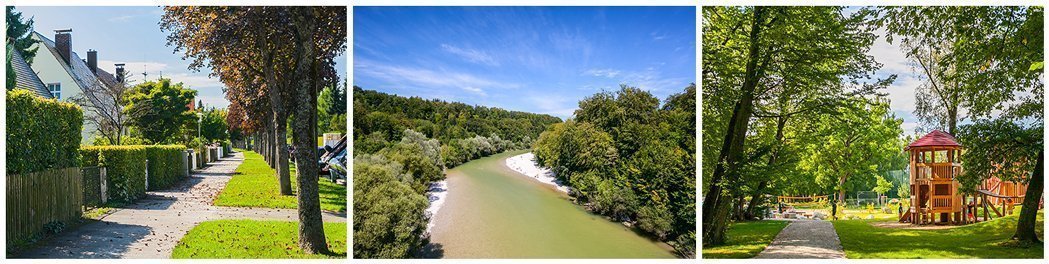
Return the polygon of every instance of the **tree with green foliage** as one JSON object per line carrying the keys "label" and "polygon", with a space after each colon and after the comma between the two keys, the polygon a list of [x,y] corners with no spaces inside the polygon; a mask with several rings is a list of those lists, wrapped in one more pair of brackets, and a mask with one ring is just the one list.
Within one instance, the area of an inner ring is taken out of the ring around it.
{"label": "tree with green foliage", "polygon": [[33,28],[34,23],[33,18],[24,19],[21,12],[15,11],[15,6],[6,6],[6,35],[8,39],[7,43],[9,43],[20,53],[25,60],[27,64],[32,65],[34,58],[39,47],[32,47],[38,41],[32,38]]}
{"label": "tree with green foliage", "polygon": [[553,170],[560,181],[570,187],[570,195],[596,213],[607,215],[613,220],[634,222],[643,231],[671,244],[682,256],[691,257],[693,253],[695,218],[695,85],[689,85],[683,92],[669,96],[663,103],[649,92],[634,87],[622,86],[618,91],[597,93],[580,101],[573,120],[554,125],[540,135],[533,148],[538,163]]}
{"label": "tree with green foliage", "polygon": [[226,123],[226,115],[227,113],[225,109],[209,108],[211,109],[201,109],[200,126],[200,135],[208,142],[213,142],[225,140],[230,138],[229,131],[230,131],[229,127]]}
{"label": "tree with green foliage", "polygon": [[[754,164],[753,153],[748,153],[747,141],[753,118],[765,114],[756,110],[777,108],[761,106],[777,101],[768,93],[782,87],[798,86],[792,89],[827,91],[827,96],[841,98],[863,89],[845,86],[866,78],[880,67],[866,52],[875,40],[874,29],[870,23],[873,13],[870,9],[847,11],[842,7],[722,7],[704,8],[704,67],[702,74],[704,81],[704,172],[705,196],[703,204],[703,244],[709,246],[722,244],[734,204],[742,203],[744,194],[739,187],[744,185],[744,173]],[[797,109],[807,109],[808,104],[800,104]],[[769,116],[786,114],[790,112],[780,112]]]}
{"label": "tree with green foliage", "polygon": [[341,87],[338,85],[331,85],[324,88],[318,96],[318,126],[318,130],[322,132],[332,132],[345,133],[346,114],[347,110],[345,84]]}
{"label": "tree with green foliage", "polygon": [[401,170],[401,164],[388,160],[382,156],[368,154],[354,158],[354,198],[353,231],[354,258],[410,258],[422,244],[428,218],[425,213],[428,203],[426,197],[416,191]]}
{"label": "tree with green foliage", "polygon": [[[1044,8],[1039,6],[994,6],[972,7],[968,6],[938,7],[899,6],[882,8],[879,12],[881,17],[877,22],[886,29],[887,40],[899,39],[903,51],[916,65],[916,69],[925,80],[916,92],[917,101],[915,114],[930,128],[941,128],[953,135],[957,132],[958,123],[966,119],[989,118],[1005,102],[1025,99],[1023,94],[1016,91],[1032,92],[1032,88],[1042,86],[1037,74],[1031,74],[1031,69],[1041,67],[1044,61],[1043,34],[1043,24]],[[1009,108],[1024,108],[1026,104],[1015,104]]]}
{"label": "tree with green foliage", "polygon": [[876,186],[871,190],[878,194],[879,198],[879,201],[882,195],[886,193],[894,187],[893,183],[887,180],[883,177],[881,175],[877,175],[876,178],[877,183]]}
{"label": "tree with green foliage", "polygon": [[155,144],[172,142],[183,124],[194,121],[195,117],[188,107],[198,92],[184,87],[182,83],[171,83],[171,79],[161,79],[157,81],[148,81],[134,86],[126,93],[123,103],[125,112],[128,118],[128,122],[146,139]]}
{"label": "tree with green foliage", "polygon": [[850,107],[842,107],[837,114],[822,114],[820,121],[810,124],[809,129],[815,131],[815,137],[807,140],[808,144],[805,151],[806,157],[801,160],[799,166],[813,173],[817,182],[826,186],[832,186],[838,193],[836,200],[845,201],[847,188],[860,182],[870,181],[872,176],[878,175],[878,163],[898,152],[897,146],[902,130],[900,126],[902,119],[896,118],[885,101],[876,101],[871,104],[859,103]]}

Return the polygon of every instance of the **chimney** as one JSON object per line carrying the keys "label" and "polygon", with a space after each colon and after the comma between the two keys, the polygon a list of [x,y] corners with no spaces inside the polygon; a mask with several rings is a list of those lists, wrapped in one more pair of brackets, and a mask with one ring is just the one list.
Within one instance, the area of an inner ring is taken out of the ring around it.
{"label": "chimney", "polygon": [[62,58],[68,66],[70,64],[71,56],[71,35],[72,29],[60,29],[55,31],[55,46]]}
{"label": "chimney", "polygon": [[118,83],[123,83],[125,82],[124,77],[125,68],[124,70],[125,63],[118,63],[113,65],[117,66],[116,67],[115,71],[116,78]]}
{"label": "chimney", "polygon": [[87,53],[87,64],[90,70],[97,75],[97,51],[93,50],[88,50]]}

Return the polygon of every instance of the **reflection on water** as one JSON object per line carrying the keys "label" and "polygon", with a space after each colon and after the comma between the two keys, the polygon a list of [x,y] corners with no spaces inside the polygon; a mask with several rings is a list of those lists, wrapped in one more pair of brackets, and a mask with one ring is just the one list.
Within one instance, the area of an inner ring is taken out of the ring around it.
{"label": "reflection on water", "polygon": [[447,171],[449,192],[443,208],[437,213],[430,244],[434,257],[458,258],[674,258],[668,245],[641,236],[620,224],[586,212],[582,207],[572,204],[566,195],[557,191],[552,187],[520,175],[505,166],[504,159],[528,151],[518,151],[500,154],[470,162]]}

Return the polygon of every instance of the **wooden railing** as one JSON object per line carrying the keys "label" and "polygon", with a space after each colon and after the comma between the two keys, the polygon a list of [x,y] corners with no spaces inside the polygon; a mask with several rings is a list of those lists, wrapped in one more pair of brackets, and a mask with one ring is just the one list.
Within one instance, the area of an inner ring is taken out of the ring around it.
{"label": "wooden railing", "polygon": [[915,170],[916,172],[915,179],[953,179],[956,175],[961,173],[961,164],[955,163],[917,163]]}
{"label": "wooden railing", "polygon": [[935,210],[940,209],[951,209],[953,206],[953,196],[949,195],[932,195],[930,201],[930,205],[931,209]]}

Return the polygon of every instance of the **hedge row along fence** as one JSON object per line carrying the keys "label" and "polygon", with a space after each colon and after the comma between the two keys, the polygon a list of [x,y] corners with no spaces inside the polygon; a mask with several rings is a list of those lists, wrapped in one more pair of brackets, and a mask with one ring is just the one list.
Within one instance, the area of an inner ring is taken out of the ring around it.
{"label": "hedge row along fence", "polygon": [[145,195],[148,186],[148,190],[157,190],[169,187],[188,175],[188,170],[184,168],[185,156],[183,152],[186,148],[181,145],[132,145],[128,146],[91,146],[82,148],[83,166],[105,166],[107,173],[107,187],[109,200],[119,202],[131,202]]}
{"label": "hedge row along fence", "polygon": [[75,104],[62,102],[52,99],[47,99],[37,96],[32,92],[22,89],[15,89],[7,92],[6,104],[7,118],[6,136],[7,142],[6,152],[7,162],[6,171],[8,175],[15,174],[20,174],[73,167],[79,167],[81,132],[83,117],[80,107]]}

